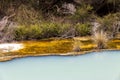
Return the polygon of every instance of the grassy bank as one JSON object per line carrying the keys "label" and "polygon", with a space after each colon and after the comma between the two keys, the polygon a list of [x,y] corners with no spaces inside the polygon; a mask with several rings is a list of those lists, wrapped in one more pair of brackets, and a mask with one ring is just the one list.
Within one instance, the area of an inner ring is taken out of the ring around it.
{"label": "grassy bank", "polygon": [[[113,38],[120,32],[119,26],[120,16],[120,7],[119,5],[120,1],[118,0],[113,1],[111,0],[107,0],[102,3],[100,2],[96,3],[95,1],[91,0],[90,2],[88,1],[82,0],[79,2],[77,2],[73,0],[68,1],[64,0],[61,1],[57,0],[52,0],[51,2],[48,0],[44,1],[38,0],[30,0],[32,1],[26,0],[19,0],[21,1],[13,0],[10,1],[6,0],[1,0],[0,3],[0,41],[3,42],[15,41],[30,40],[39,40],[45,38],[57,37],[62,38],[69,38],[86,36],[90,36],[94,35],[93,28],[97,26],[96,32],[102,31],[106,33],[108,37]],[[95,25],[95,23],[98,23],[98,25]],[[70,8],[69,6],[70,4]]]}

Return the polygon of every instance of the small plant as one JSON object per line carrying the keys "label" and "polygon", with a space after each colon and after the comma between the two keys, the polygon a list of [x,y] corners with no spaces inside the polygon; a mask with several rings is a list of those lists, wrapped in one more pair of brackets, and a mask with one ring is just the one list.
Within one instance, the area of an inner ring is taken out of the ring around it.
{"label": "small plant", "polygon": [[21,26],[17,27],[14,31],[15,40],[26,40],[33,39],[37,39],[41,38],[42,34],[42,29],[38,26],[40,25],[31,25],[29,26]]}
{"label": "small plant", "polygon": [[76,29],[76,35],[79,36],[86,36],[91,34],[91,32],[92,28],[89,23],[82,24],[78,23],[78,25],[77,23],[75,27]]}
{"label": "small plant", "polygon": [[26,38],[29,39],[40,39],[42,36],[42,30],[39,26],[38,24],[34,25],[30,25],[27,29]]}
{"label": "small plant", "polygon": [[42,22],[40,26],[42,28],[43,32],[43,38],[46,37],[44,38],[55,37],[59,37],[65,33],[69,28],[70,25],[68,24],[63,23],[63,24],[58,23],[54,22]]}
{"label": "small plant", "polygon": [[69,28],[69,25],[67,24],[61,24],[57,23],[53,22],[55,23],[51,22],[41,22],[40,24],[28,25],[24,25],[16,27],[13,32],[14,32],[15,40],[31,40],[36,39],[34,40],[38,39],[45,38],[55,37],[59,37],[65,33]]}
{"label": "small plant", "polygon": [[98,49],[102,49],[106,48],[106,44],[108,40],[106,33],[105,33],[102,31],[94,33],[93,38],[94,42],[98,45],[97,46]]}
{"label": "small plant", "polygon": [[74,38],[73,50],[74,52],[78,52],[81,51],[80,46],[81,45],[82,45],[81,41],[78,39]]}
{"label": "small plant", "polygon": [[73,14],[73,17],[74,19],[79,21],[83,23],[86,21],[88,21],[88,19],[92,16],[89,14],[90,12],[93,8],[92,6],[85,4],[84,4],[79,7],[78,8],[75,14],[74,16]]}
{"label": "small plant", "polygon": [[14,31],[15,40],[24,40],[25,39],[25,35],[27,32],[25,31],[27,31],[25,26],[18,26]]}
{"label": "small plant", "polygon": [[57,24],[52,22],[51,23],[47,22],[49,23],[44,22],[46,23],[42,23],[42,25],[40,25],[43,31],[43,36],[47,38],[52,37],[57,37],[55,36],[59,35],[60,31],[59,33],[60,29],[60,25]]}

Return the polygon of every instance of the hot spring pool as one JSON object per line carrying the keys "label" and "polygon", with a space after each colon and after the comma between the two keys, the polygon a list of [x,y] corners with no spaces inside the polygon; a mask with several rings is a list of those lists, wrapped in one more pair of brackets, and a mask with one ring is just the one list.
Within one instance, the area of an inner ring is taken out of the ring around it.
{"label": "hot spring pool", "polygon": [[57,56],[39,57],[29,57],[25,58],[15,59],[11,61],[5,62],[0,62],[0,80],[120,80],[120,51],[105,51],[103,52],[94,52],[89,54],[77,56]]}

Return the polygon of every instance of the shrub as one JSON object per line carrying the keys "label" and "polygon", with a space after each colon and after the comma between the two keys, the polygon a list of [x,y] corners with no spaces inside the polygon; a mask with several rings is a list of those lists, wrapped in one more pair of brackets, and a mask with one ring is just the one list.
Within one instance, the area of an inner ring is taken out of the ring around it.
{"label": "shrub", "polygon": [[80,48],[82,44],[83,43],[79,40],[75,38],[74,39],[73,50],[74,52],[78,52],[81,51],[81,48]]}
{"label": "shrub", "polygon": [[92,9],[93,9],[90,5],[84,4],[79,7],[78,8],[75,14],[74,16],[73,14],[73,17],[74,19],[79,21],[83,23],[86,21],[88,21],[88,19],[92,16],[89,14]]}
{"label": "shrub", "polygon": [[14,20],[20,24],[21,25],[27,25],[27,26],[31,24],[35,24],[40,22],[42,18],[42,14],[41,14],[39,10],[39,12],[36,10],[31,6],[26,5],[22,4],[23,5],[20,5],[16,11],[16,14],[14,18],[12,19]]}
{"label": "shrub", "polygon": [[38,26],[40,25],[32,25],[28,28],[27,29],[26,38],[29,39],[40,39],[42,36],[42,29]]}
{"label": "shrub", "polygon": [[54,37],[58,37],[64,34],[69,27],[69,25],[67,24],[61,24],[50,22],[52,23],[48,22],[42,22],[39,24],[32,25],[26,26],[20,26],[18,27],[14,30],[15,40],[27,40],[36,39],[47,38]]}
{"label": "shrub", "polygon": [[99,49],[103,49],[106,48],[106,43],[108,40],[106,33],[103,32],[103,31],[99,31],[101,32],[94,33],[93,38],[92,38],[97,45],[98,50]]}
{"label": "shrub", "polygon": [[24,40],[25,38],[26,31],[26,27],[24,26],[19,26],[14,30],[15,40]]}
{"label": "shrub", "polygon": [[76,29],[76,35],[79,36],[77,35],[82,36],[86,36],[91,34],[92,26],[91,28],[90,24],[86,23],[87,24],[82,24],[78,23],[78,25],[77,23],[75,27]]}
{"label": "shrub", "polygon": [[60,27],[60,26],[55,23],[51,23],[47,22],[49,23],[41,23],[43,24],[39,26],[42,28],[43,32],[43,37],[47,37],[45,38],[52,37],[57,37],[55,36],[59,35],[60,31],[59,33]]}
{"label": "shrub", "polygon": [[24,26],[20,26],[18,27],[14,30],[15,40],[24,40],[33,39],[37,39],[41,38],[42,34],[42,32],[41,28],[37,25],[32,25],[28,27]]}
{"label": "shrub", "polygon": [[49,23],[48,21],[47,23],[43,23],[39,26],[42,28],[43,32],[43,37],[47,38],[52,37],[56,37],[60,36],[66,32],[67,29],[68,31],[69,25],[67,24],[63,24],[52,22]]}
{"label": "shrub", "polygon": [[102,17],[104,18],[99,18],[98,21],[100,23],[100,27],[98,27],[98,30],[102,30],[108,34],[110,38],[114,38],[119,31],[119,24],[120,16],[119,18],[120,14],[118,13],[114,13],[116,14],[110,14],[106,16]]}

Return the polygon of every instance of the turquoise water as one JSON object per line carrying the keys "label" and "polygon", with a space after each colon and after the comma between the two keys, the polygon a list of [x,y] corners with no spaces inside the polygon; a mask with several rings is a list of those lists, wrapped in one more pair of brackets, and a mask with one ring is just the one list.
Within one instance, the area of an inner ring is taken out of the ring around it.
{"label": "turquoise water", "polygon": [[25,58],[15,59],[11,61],[5,62],[0,62],[0,80],[120,80],[120,51],[106,51],[104,52],[94,52],[89,54],[77,56],[69,56],[65,57],[59,56],[38,57],[29,57]]}

